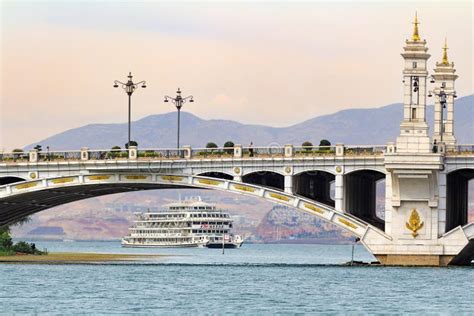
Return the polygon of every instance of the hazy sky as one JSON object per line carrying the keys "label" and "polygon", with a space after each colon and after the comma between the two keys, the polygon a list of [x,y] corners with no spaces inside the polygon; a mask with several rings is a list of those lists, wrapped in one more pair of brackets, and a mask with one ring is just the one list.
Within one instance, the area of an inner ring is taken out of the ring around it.
{"label": "hazy sky", "polygon": [[174,1],[170,2],[148,1],[1,1],[1,65],[0,150],[20,147],[59,132],[91,123],[125,122],[127,118],[126,93],[112,87],[114,79],[125,81],[129,70],[135,75],[134,79],[147,81],[149,87],[133,94],[133,119],[174,110],[170,103],[163,103],[163,94],[173,95],[179,86],[185,95],[193,94],[197,102],[185,105],[185,110],[204,118],[219,118],[276,126],[288,126],[315,116],[355,107],[375,107],[402,101],[402,59],[400,55],[405,39],[411,36],[414,12],[418,11],[421,37],[427,39],[431,55],[430,70],[440,58],[444,37],[448,38],[449,58],[454,61],[460,77],[457,82],[458,96],[473,94],[473,1],[348,1],[286,2]]}

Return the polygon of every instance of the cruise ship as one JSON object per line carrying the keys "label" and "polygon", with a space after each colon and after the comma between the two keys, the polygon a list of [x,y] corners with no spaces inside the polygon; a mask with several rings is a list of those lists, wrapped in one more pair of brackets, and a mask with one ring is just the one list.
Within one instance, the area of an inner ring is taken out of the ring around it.
{"label": "cruise ship", "polygon": [[129,234],[122,239],[122,247],[203,247],[216,248],[216,244],[226,248],[239,248],[243,242],[243,238],[238,235],[233,235],[231,232],[233,222],[228,213],[212,204],[204,202],[200,197],[196,197],[165,205],[163,210],[156,212],[135,213],[136,217],[132,225],[129,229]]}

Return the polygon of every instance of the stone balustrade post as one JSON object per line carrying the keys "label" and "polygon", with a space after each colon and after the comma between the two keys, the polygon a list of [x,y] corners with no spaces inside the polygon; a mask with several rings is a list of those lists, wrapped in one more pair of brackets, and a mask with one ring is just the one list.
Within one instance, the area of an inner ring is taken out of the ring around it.
{"label": "stone balustrade post", "polygon": [[184,153],[184,157],[185,159],[189,159],[192,158],[192,150],[191,146],[187,145],[183,146]]}
{"label": "stone balustrade post", "polygon": [[130,146],[129,149],[129,159],[132,160],[136,160],[137,158],[137,147],[135,146]]}
{"label": "stone balustrade post", "polygon": [[335,147],[336,155],[338,157],[343,157],[344,155],[344,144],[340,143],[337,143]]}
{"label": "stone balustrade post", "polygon": [[386,153],[389,154],[394,154],[396,151],[395,143],[393,142],[388,142],[387,145]]}
{"label": "stone balustrade post", "polygon": [[294,149],[292,144],[286,144],[284,147],[284,157],[293,157],[294,153]]}
{"label": "stone balustrade post", "polygon": [[38,151],[37,149],[33,149],[29,151],[29,162],[38,162]]}
{"label": "stone balustrade post", "polygon": [[89,148],[87,147],[82,147],[81,150],[81,161],[85,161],[89,160]]}
{"label": "stone balustrade post", "polygon": [[436,145],[438,145],[438,153],[443,154],[443,156],[446,152],[446,143],[444,142],[440,142]]}
{"label": "stone balustrade post", "polygon": [[242,158],[243,155],[242,150],[242,146],[241,144],[238,144],[234,145],[234,158]]}

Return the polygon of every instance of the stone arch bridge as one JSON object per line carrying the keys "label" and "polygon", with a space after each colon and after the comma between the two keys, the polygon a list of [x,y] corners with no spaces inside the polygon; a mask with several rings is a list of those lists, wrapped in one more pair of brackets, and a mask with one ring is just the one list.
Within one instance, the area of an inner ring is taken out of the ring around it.
{"label": "stone arch bridge", "polygon": [[[0,153],[0,225],[7,225],[22,217],[54,206],[101,195],[132,191],[183,187],[213,189],[262,198],[307,212],[336,225],[360,238],[365,247],[383,263],[424,265],[469,264],[474,253],[474,223],[468,223],[468,183],[474,176],[474,145],[458,146],[448,152],[430,153],[415,157],[397,153],[396,146],[390,143],[386,146],[358,146],[300,147],[293,146],[244,148],[238,144],[234,148],[196,149],[185,147],[181,149],[139,149],[132,147],[128,150],[91,150],[84,148],[79,151],[10,153]],[[408,199],[415,206],[409,216],[399,216],[401,201]],[[385,200],[381,203],[376,198],[380,183],[385,186]],[[385,207],[385,216],[380,216],[376,205]],[[417,228],[415,211],[420,221]],[[418,184],[421,178],[425,182]]]}

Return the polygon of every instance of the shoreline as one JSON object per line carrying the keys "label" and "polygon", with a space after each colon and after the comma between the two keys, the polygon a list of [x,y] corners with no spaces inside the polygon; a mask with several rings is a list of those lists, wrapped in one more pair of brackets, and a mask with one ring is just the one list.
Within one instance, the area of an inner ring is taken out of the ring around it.
{"label": "shoreline", "polygon": [[107,253],[81,253],[59,252],[54,253],[50,253],[46,255],[18,255],[0,256],[0,264],[22,263],[33,264],[87,264],[104,263],[137,262],[154,261],[167,256],[168,255],[150,254],[129,254]]}

